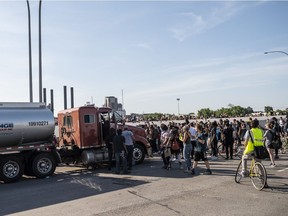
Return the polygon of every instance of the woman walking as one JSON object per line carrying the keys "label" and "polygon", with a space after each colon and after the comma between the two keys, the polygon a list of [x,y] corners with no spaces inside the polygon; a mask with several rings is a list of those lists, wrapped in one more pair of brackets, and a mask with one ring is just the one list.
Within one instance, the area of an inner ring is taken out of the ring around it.
{"label": "woman walking", "polygon": [[269,154],[270,159],[271,161],[270,165],[271,167],[275,167],[276,166],[275,164],[275,160],[273,152],[273,147],[272,143],[273,135],[275,132],[273,129],[273,125],[272,123],[268,123],[265,125],[267,129],[264,134],[265,141],[265,145]]}
{"label": "woman walking", "polygon": [[189,126],[187,125],[186,124],[183,128],[183,153],[186,166],[184,172],[188,173],[189,172],[191,171],[191,155],[192,149],[191,138],[191,134],[189,130]]}

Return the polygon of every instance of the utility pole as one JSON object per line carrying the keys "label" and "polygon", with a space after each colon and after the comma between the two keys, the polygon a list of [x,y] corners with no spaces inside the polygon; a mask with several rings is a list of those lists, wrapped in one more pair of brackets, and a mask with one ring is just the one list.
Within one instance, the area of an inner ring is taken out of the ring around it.
{"label": "utility pole", "polygon": [[29,88],[30,102],[33,102],[33,93],[32,76],[32,56],[31,52],[32,54],[31,47],[31,26],[30,11],[30,7],[29,2],[30,1],[26,0],[28,12],[28,38],[29,54]]}
{"label": "utility pole", "polygon": [[181,98],[177,98],[178,104],[178,117],[180,114],[179,103],[180,99]]}
{"label": "utility pole", "polygon": [[42,102],[42,51],[41,34],[41,12],[42,0],[40,0],[39,3],[39,102]]}

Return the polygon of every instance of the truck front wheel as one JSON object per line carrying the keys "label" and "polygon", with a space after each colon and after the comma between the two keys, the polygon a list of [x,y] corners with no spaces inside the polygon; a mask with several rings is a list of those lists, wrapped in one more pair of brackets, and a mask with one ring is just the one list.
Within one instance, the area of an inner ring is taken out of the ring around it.
{"label": "truck front wheel", "polygon": [[47,153],[39,153],[34,159],[32,165],[33,172],[36,177],[39,178],[44,178],[53,174],[56,168],[56,163],[54,158],[51,154]]}
{"label": "truck front wheel", "polygon": [[22,162],[20,158],[15,156],[8,156],[3,158],[2,158],[0,162],[0,180],[6,183],[9,183],[17,181],[23,175],[24,171],[24,167]]}
{"label": "truck front wheel", "polygon": [[133,155],[133,159],[135,162],[135,164],[141,164],[144,160],[145,156],[145,152],[143,147],[141,145],[137,144],[134,145]]}

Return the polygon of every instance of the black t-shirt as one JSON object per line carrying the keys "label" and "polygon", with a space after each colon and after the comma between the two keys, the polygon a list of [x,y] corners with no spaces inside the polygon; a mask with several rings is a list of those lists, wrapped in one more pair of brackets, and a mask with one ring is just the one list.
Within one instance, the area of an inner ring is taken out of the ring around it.
{"label": "black t-shirt", "polygon": [[116,153],[121,153],[123,149],[124,150],[125,150],[124,146],[125,140],[124,136],[120,135],[116,135],[113,139],[113,145],[115,154]]}
{"label": "black t-shirt", "polygon": [[233,128],[229,126],[230,127],[226,127],[223,132],[224,136],[224,142],[229,142],[233,141]]}

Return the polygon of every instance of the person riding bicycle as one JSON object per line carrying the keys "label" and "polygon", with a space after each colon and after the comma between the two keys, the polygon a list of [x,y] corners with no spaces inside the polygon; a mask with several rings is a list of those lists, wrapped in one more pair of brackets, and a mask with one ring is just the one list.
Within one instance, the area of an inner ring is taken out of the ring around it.
{"label": "person riding bicycle", "polygon": [[[254,146],[264,146],[264,137],[262,129],[259,128],[259,122],[257,119],[253,119],[251,123],[251,129],[246,131],[246,133],[244,137],[244,143],[245,149],[242,158],[242,176],[244,177],[248,176],[247,167],[247,161],[248,157],[254,154]],[[248,126],[249,124],[251,122],[248,122]]]}

